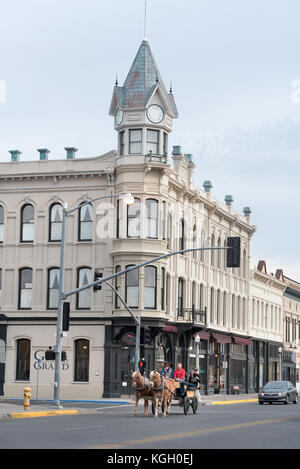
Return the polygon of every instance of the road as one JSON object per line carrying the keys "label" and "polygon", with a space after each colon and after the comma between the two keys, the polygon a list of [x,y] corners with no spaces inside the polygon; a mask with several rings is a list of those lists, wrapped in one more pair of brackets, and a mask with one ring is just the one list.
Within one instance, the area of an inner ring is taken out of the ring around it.
{"label": "road", "polygon": [[105,449],[109,448],[132,449],[284,449],[299,449],[300,405],[268,405],[260,406],[254,403],[214,406],[200,406],[196,415],[190,412],[186,417],[180,407],[174,406],[169,416],[164,419],[160,413],[158,420],[153,417],[151,411],[146,419],[143,415],[143,410],[140,406],[138,418],[133,416],[134,408],[131,404],[117,406],[103,405],[93,413],[68,416],[18,419],[0,419],[0,449]]}

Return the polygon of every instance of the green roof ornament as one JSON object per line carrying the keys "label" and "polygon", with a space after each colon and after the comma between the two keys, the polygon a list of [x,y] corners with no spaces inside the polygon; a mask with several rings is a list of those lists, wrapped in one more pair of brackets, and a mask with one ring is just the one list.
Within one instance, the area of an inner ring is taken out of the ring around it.
{"label": "green roof ornament", "polygon": [[212,188],[213,188],[211,181],[204,181],[203,186],[205,191],[209,193],[210,193]]}
{"label": "green roof ornament", "polygon": [[174,156],[178,156],[182,155],[181,148],[181,146],[173,146],[173,148],[172,155]]}
{"label": "green roof ornament", "polygon": [[191,154],[186,154],[186,159],[188,163],[193,163],[193,155]]}
{"label": "green roof ornament", "polygon": [[233,201],[234,201],[232,197],[232,195],[226,195],[224,199],[227,206],[231,206]]}
{"label": "green roof ornament", "polygon": [[19,161],[21,152],[18,150],[10,150],[9,152],[11,155],[11,160],[12,162]]}
{"label": "green roof ornament", "polygon": [[244,207],[243,212],[245,217],[249,217],[252,212],[251,211],[250,207]]}

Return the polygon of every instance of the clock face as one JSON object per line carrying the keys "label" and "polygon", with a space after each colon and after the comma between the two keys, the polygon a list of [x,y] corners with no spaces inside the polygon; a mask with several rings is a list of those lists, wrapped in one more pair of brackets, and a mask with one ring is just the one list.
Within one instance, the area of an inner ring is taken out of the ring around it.
{"label": "clock face", "polygon": [[158,105],[154,105],[156,104],[152,105],[147,109],[147,116],[150,121],[154,123],[159,123],[163,120],[164,116],[164,112],[162,108]]}
{"label": "clock face", "polygon": [[118,109],[115,116],[115,121],[116,125],[120,125],[122,123],[123,117],[123,111],[119,109]]}

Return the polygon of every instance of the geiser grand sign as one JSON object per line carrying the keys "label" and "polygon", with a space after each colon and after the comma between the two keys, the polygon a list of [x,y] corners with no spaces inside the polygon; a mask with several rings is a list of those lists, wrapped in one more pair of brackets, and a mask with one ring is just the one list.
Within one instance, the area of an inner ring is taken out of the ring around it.
{"label": "geiser grand sign", "polygon": [[[43,350],[39,350],[35,351],[34,356],[35,360],[33,365],[36,370],[54,370],[55,366],[55,362],[45,360],[45,351]],[[67,359],[63,362],[61,362],[63,371],[68,370],[70,366]]]}

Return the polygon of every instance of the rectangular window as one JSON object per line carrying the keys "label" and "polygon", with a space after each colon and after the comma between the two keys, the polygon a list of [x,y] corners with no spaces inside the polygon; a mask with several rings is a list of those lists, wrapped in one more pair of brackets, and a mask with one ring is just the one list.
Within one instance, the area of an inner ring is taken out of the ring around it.
{"label": "rectangular window", "polygon": [[147,238],[152,238],[157,239],[158,235],[158,201],[153,199],[148,199],[146,202],[146,207],[147,215],[146,213],[147,223],[147,232],[146,234]]}
{"label": "rectangular window", "polygon": [[[121,278],[121,276],[117,276],[115,279],[115,288],[118,293],[119,293]],[[117,294],[115,294],[115,308],[118,309],[120,308],[120,304],[121,304],[120,300]],[[120,271],[121,270],[121,266],[116,266],[115,271],[116,273]]]}
{"label": "rectangular window", "polygon": [[163,154],[166,155],[168,154],[168,136],[164,131],[163,136]]}
{"label": "rectangular window", "polygon": [[140,237],[140,217],[141,203],[140,199],[135,198],[133,204],[128,206],[127,209],[127,237]]}
{"label": "rectangular window", "polygon": [[156,271],[156,267],[148,266],[149,267],[145,267],[144,290],[144,307],[147,309],[156,309],[156,284],[157,278]]}
{"label": "rectangular window", "polygon": [[161,272],[161,309],[164,310],[165,308],[165,268],[162,267]]}
{"label": "rectangular window", "polygon": [[146,154],[150,153],[150,150],[154,156],[159,154],[159,131],[155,130],[147,130],[147,143]]}
{"label": "rectangular window", "polygon": [[19,286],[19,309],[31,309],[32,305],[32,270],[30,269],[23,269],[20,271]]}
{"label": "rectangular window", "polygon": [[162,239],[165,240],[166,238],[166,203],[164,200],[162,203]]}
{"label": "rectangular window", "polygon": [[[125,300],[129,307],[136,308],[138,308],[139,304],[139,282],[138,269],[134,270],[126,273],[126,289]],[[132,266],[126,266],[126,268],[130,267]]]}
{"label": "rectangular window", "polygon": [[141,154],[142,152],[142,129],[138,129],[134,130],[130,130],[129,133],[129,153],[132,154]]}
{"label": "rectangular window", "polygon": [[120,156],[124,155],[125,145],[125,131],[121,131],[123,132],[120,132],[119,136],[120,140]]}

